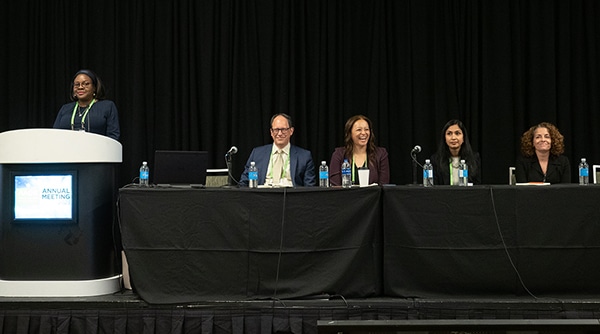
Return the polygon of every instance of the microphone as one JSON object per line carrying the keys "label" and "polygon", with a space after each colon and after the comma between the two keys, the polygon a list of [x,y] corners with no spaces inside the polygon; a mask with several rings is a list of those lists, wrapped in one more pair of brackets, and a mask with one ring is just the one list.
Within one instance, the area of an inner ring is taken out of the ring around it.
{"label": "microphone", "polygon": [[237,153],[238,151],[237,147],[236,146],[232,146],[229,150],[225,155],[227,157],[228,157]]}
{"label": "microphone", "polygon": [[415,145],[410,154],[411,156],[412,161],[413,179],[413,185],[417,185],[418,183],[418,175],[417,166],[418,166],[422,168],[424,167],[417,161],[416,157],[417,153],[421,153],[421,148],[419,145]]}
{"label": "microphone", "polygon": [[227,167],[228,175],[228,180],[227,185],[222,187],[224,187],[229,188],[233,186],[233,182],[234,180],[237,184],[238,182],[233,178],[232,171],[232,161],[231,156],[237,153],[238,151],[237,147],[233,145],[225,155],[225,159]]}

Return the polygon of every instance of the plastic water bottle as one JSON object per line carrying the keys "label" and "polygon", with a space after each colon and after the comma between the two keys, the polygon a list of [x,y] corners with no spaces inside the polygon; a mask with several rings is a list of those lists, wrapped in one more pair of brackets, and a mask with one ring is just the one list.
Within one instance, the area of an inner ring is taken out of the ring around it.
{"label": "plastic water bottle", "polygon": [[253,160],[250,164],[248,175],[249,183],[249,187],[252,188],[257,188],[258,186],[258,169],[254,161]]}
{"label": "plastic water bottle", "polygon": [[468,186],[468,166],[463,158],[460,160],[459,169],[459,181],[458,185],[461,186]]}
{"label": "plastic water bottle", "polygon": [[322,161],[320,166],[319,169],[319,186],[322,187],[329,187],[329,172],[328,167],[326,163],[326,161]]}
{"label": "plastic water bottle", "polygon": [[139,170],[139,186],[144,187],[148,187],[149,185],[149,167],[146,161],[143,161],[142,165]]}
{"label": "plastic water bottle", "polygon": [[342,178],[342,187],[345,188],[351,188],[352,184],[351,175],[351,167],[349,161],[348,163],[348,159],[344,159],[344,163],[343,161],[341,168]]}
{"label": "plastic water bottle", "polygon": [[433,181],[433,167],[430,161],[430,159],[426,159],[425,162],[423,166],[423,186],[428,187],[433,186],[434,182]]}
{"label": "plastic water bottle", "polygon": [[582,158],[580,163],[579,166],[579,184],[582,185],[588,185],[589,183],[589,166],[587,162],[586,163],[586,158]]}

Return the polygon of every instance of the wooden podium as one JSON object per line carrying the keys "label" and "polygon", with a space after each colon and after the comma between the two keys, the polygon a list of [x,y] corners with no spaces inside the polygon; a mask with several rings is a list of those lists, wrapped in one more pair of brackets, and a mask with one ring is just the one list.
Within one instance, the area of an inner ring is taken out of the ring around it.
{"label": "wooden podium", "polygon": [[[115,242],[113,236],[116,198],[117,194],[117,168],[122,161],[122,144],[108,137],[90,133],[55,129],[24,129],[0,133],[0,206],[1,210],[0,235],[0,297],[25,297],[90,296],[108,294],[119,291],[121,276],[115,262]],[[55,179],[60,179],[62,183],[54,186]]]}

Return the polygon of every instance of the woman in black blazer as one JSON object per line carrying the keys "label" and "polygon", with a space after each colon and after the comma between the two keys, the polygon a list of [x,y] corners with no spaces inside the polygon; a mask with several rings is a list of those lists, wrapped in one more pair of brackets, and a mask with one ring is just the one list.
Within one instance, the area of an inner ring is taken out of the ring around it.
{"label": "woman in black blazer", "polygon": [[521,151],[522,155],[517,160],[515,173],[517,182],[521,183],[532,182],[563,183],[571,183],[571,177],[570,164],[567,157],[562,155],[564,152],[564,137],[553,124],[546,122],[533,126],[522,135],[521,140]]}

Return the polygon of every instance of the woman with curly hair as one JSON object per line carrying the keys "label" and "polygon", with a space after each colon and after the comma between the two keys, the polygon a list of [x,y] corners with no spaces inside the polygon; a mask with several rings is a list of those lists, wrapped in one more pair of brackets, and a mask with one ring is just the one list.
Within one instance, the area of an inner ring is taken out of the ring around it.
{"label": "woman with curly hair", "polygon": [[390,176],[388,154],[385,148],[376,146],[374,133],[371,120],[363,115],[356,115],[349,118],[345,124],[344,133],[344,146],[335,148],[330,160],[330,182],[332,186],[341,186],[341,165],[345,158],[350,162],[352,171],[351,178],[353,184],[359,184],[357,168],[369,168],[369,184],[377,183],[378,185],[389,184]]}
{"label": "woman with curly hair", "polygon": [[522,135],[521,140],[521,150],[522,156],[517,159],[516,170],[516,180],[520,183],[530,182],[567,183],[571,183],[571,174],[569,161],[567,157],[562,155],[564,152],[564,137],[553,124],[546,122],[533,126]]}

